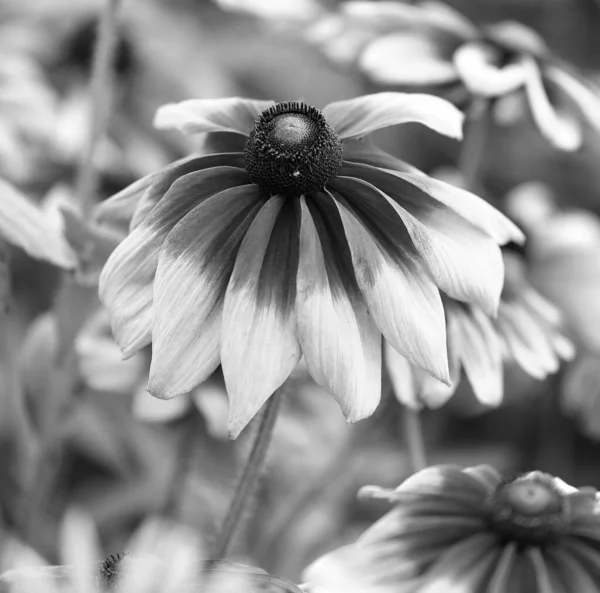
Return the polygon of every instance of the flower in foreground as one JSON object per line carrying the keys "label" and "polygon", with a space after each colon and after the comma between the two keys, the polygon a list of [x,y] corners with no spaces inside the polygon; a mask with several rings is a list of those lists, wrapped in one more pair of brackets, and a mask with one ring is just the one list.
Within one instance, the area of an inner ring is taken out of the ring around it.
{"label": "flower in foreground", "polygon": [[377,83],[426,88],[463,104],[471,95],[496,99],[498,117],[513,117],[515,101],[525,98],[537,127],[545,138],[559,149],[574,150],[581,146],[583,129],[590,125],[600,132],[600,90],[576,72],[574,68],[555,57],[543,41],[534,31],[519,23],[508,21],[479,28],[453,9],[439,2],[423,2],[417,5],[389,1],[377,2],[347,2],[339,15],[327,17],[313,30],[312,37],[334,58],[357,62],[363,72]]}
{"label": "flower in foreground", "polygon": [[526,279],[525,264],[517,254],[504,252],[506,276],[497,316],[491,318],[478,306],[447,298],[443,299],[446,318],[448,351],[451,385],[446,385],[421,369],[416,368],[394,350],[387,347],[385,360],[396,396],[403,404],[419,410],[426,405],[434,408],[444,404],[457,390],[463,370],[477,399],[484,405],[493,406],[499,405],[503,398],[503,369],[505,363],[515,363],[533,378],[541,380],[558,371],[561,360],[571,360],[575,353],[574,344],[563,334],[561,314],[558,309],[530,285]]}
{"label": "flower in foreground", "polygon": [[590,593],[600,590],[600,515],[597,509],[597,494],[592,488],[577,489],[550,475],[536,471],[507,482],[491,466],[480,466],[464,469],[454,466],[438,466],[419,471],[393,491],[370,487],[363,490],[365,497],[384,499],[396,506],[367,530],[355,544],[334,551],[320,559],[307,570],[305,577],[313,593],[356,592],[389,593],[521,593],[571,591]]}
{"label": "flower in foreground", "polygon": [[489,313],[496,311],[503,281],[503,262],[498,244],[521,239],[521,232],[492,206],[468,192],[433,179],[357,138],[384,127],[410,121],[422,123],[455,139],[461,136],[462,115],[443,99],[417,94],[382,93],[330,104],[321,111],[299,102],[277,103],[241,99],[193,100],[161,107],[155,122],[159,128],[176,128],[186,133],[230,131],[247,136],[246,151],[187,158],[141,180],[107,202],[97,214],[99,220],[131,215],[131,233],[109,258],[100,279],[100,296],[109,313],[116,339],[127,356],[152,341],[153,351],[148,390],[155,396],[167,399],[192,390],[221,364],[230,401],[230,433],[235,437],[294,369],[303,354],[311,376],[336,398],[349,422],[371,415],[380,400],[380,334],[407,360],[448,382],[444,313],[439,290],[457,299],[478,304]]}

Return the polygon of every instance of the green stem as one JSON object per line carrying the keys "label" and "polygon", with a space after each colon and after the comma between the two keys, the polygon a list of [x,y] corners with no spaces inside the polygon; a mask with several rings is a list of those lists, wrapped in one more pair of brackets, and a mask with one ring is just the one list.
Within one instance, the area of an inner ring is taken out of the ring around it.
{"label": "green stem", "polygon": [[282,400],[283,387],[281,387],[269,398],[261,417],[257,433],[245,466],[226,516],[215,547],[213,558],[219,559],[227,556],[233,537],[248,503],[251,499],[253,491],[261,472]]}
{"label": "green stem", "polygon": [[405,405],[403,412],[404,429],[412,472],[419,471],[427,467],[427,463],[425,449],[421,419],[419,412],[412,409]]}
{"label": "green stem", "polygon": [[76,187],[81,201],[81,209],[84,216],[90,211],[95,202],[95,193],[97,182],[97,172],[94,166],[94,159],[98,143],[105,134],[109,119],[112,90],[113,66],[117,43],[118,10],[122,0],[106,0],[99,26],[93,61],[90,86],[90,92],[92,100],[92,106],[89,130],[86,144],[83,150],[82,157],[78,171]]}
{"label": "green stem", "polygon": [[466,189],[471,190],[476,190],[479,183],[479,178],[487,141],[489,128],[489,99],[482,97],[474,97],[470,106],[467,112],[467,117],[465,137],[463,141],[462,148],[459,158],[458,167],[463,176]]}

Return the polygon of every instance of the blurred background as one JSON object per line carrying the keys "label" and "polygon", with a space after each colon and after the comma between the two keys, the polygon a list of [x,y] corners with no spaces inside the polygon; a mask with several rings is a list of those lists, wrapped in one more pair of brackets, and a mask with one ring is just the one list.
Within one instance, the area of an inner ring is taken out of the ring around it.
{"label": "blurred background", "polygon": [[[252,423],[235,442],[226,436],[227,398],[219,372],[190,395],[168,402],[153,400],[145,390],[150,351],[123,361],[96,295],[97,271],[116,242],[66,220],[69,239],[86,258],[80,274],[68,274],[10,247],[10,312],[1,319],[0,355],[0,532],[32,547],[50,563],[61,563],[56,538],[66,510],[77,505],[95,518],[105,554],[121,552],[133,530],[149,515],[168,516],[198,531],[209,546],[219,529],[256,427]],[[600,486],[600,355],[593,338],[600,335],[600,230],[600,135],[588,134],[580,151],[565,154],[549,146],[527,118],[521,125],[494,125],[487,136],[479,178],[482,194],[530,230],[532,247],[519,251],[527,263],[528,280],[563,312],[564,330],[578,347],[578,356],[542,381],[530,377],[515,364],[506,364],[504,402],[491,410],[478,402],[466,380],[443,408],[422,411],[428,463],[491,464],[510,474],[533,469],[548,471],[572,484]],[[151,128],[156,107],[174,100],[231,96],[304,101],[319,107],[336,100],[382,90],[350,64],[335,64],[309,38],[315,19],[337,7],[333,0],[280,0],[122,0],[108,132],[97,150],[98,200],[105,199],[141,177],[186,154],[231,147],[235,137],[189,138]],[[402,406],[393,396],[385,376],[382,405],[371,419],[346,426],[338,406],[300,367],[292,379],[262,479],[233,550],[233,556],[298,582],[304,566],[326,550],[352,540],[384,510],[355,500],[357,489],[366,484],[396,486],[410,471],[405,445]],[[60,207],[76,204],[77,172],[87,138],[91,105],[89,79],[101,0],[0,0],[0,175],[38,204],[50,219]],[[514,18],[539,32],[556,55],[585,70],[587,76],[600,81],[600,2],[596,0],[457,0],[449,3],[479,24]],[[409,125],[376,134],[377,145],[431,173],[456,166],[460,146],[421,127]],[[556,224],[546,236],[527,224],[531,204],[555,209]],[[574,211],[587,222],[569,226]]]}

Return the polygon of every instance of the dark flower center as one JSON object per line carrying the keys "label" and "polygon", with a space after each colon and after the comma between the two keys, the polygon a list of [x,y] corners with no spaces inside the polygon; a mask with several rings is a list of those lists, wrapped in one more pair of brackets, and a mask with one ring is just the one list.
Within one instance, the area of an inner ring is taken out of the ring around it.
{"label": "dark flower center", "polygon": [[264,111],[256,122],[245,146],[245,167],[252,181],[272,195],[297,196],[322,190],[326,184],[335,178],[342,166],[342,147],[340,139],[319,110],[300,102],[287,102],[277,104]]}
{"label": "dark flower center", "polygon": [[504,541],[514,541],[523,546],[533,545],[538,546],[555,541],[565,530],[568,519],[564,497],[555,487],[550,476],[536,471],[500,487],[494,496],[491,503],[490,523],[492,528],[500,537]]}

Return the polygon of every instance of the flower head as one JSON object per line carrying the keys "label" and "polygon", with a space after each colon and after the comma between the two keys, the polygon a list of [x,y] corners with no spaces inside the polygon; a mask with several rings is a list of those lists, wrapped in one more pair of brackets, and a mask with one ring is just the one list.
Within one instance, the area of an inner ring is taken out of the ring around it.
{"label": "flower head", "polygon": [[314,593],[330,593],[348,591],[434,593],[440,591],[515,593],[534,591],[597,591],[600,584],[597,547],[600,540],[600,517],[595,490],[587,488],[578,490],[547,474],[535,471],[506,482],[491,466],[480,466],[464,469],[454,466],[438,466],[419,471],[393,491],[370,487],[363,490],[363,497],[385,499],[396,506],[366,531],[356,543],[328,554],[309,567],[305,576]]}
{"label": "flower head", "polygon": [[497,316],[488,315],[478,306],[447,298],[443,299],[446,317],[449,365],[452,384],[448,386],[433,377],[428,373],[411,365],[400,355],[391,349],[387,351],[386,365],[394,386],[395,393],[399,400],[406,405],[418,409],[424,406],[435,407],[442,405],[455,393],[463,370],[476,397],[482,404],[492,406],[499,405],[503,397],[503,367],[505,362],[514,362],[531,376],[539,380],[558,370],[561,359],[571,359],[574,355],[574,346],[563,333],[561,316],[557,308],[538,293],[527,281],[524,261],[515,254],[504,252],[506,277]]}
{"label": "flower head", "polygon": [[357,138],[383,127],[415,120],[451,137],[459,137],[462,118],[458,111],[443,99],[417,94],[382,93],[330,104],[321,111],[298,102],[276,104],[242,99],[187,101],[162,107],[155,118],[158,128],[175,128],[188,133],[228,131],[248,136],[245,153],[226,153],[184,159],[140,181],[105,203],[96,214],[98,219],[131,218],[131,233],[109,258],[100,279],[100,297],[110,313],[114,334],[126,356],[152,341],[153,351],[148,390],[157,397],[168,398],[191,391],[221,364],[230,401],[230,432],[236,436],[273,392],[287,379],[303,354],[310,374],[338,400],[349,422],[372,414],[380,398],[380,334],[409,361],[448,382],[444,314],[439,290],[491,312],[496,310],[504,276],[499,243],[521,239],[521,232],[494,208],[470,193],[431,178]]}
{"label": "flower head", "polygon": [[372,2],[355,1],[345,4],[340,15],[327,17],[312,33],[312,37],[334,58],[356,62],[364,73],[378,83],[434,89],[458,103],[464,103],[473,95],[494,99],[498,116],[504,118],[514,112],[515,98],[522,97],[526,99],[535,122],[543,136],[559,149],[574,150],[581,145],[583,128],[590,125],[600,131],[600,90],[581,76],[571,67],[554,57],[543,41],[535,32],[516,22],[503,22],[479,28],[449,7],[437,2],[424,2],[414,5],[388,1]]}

